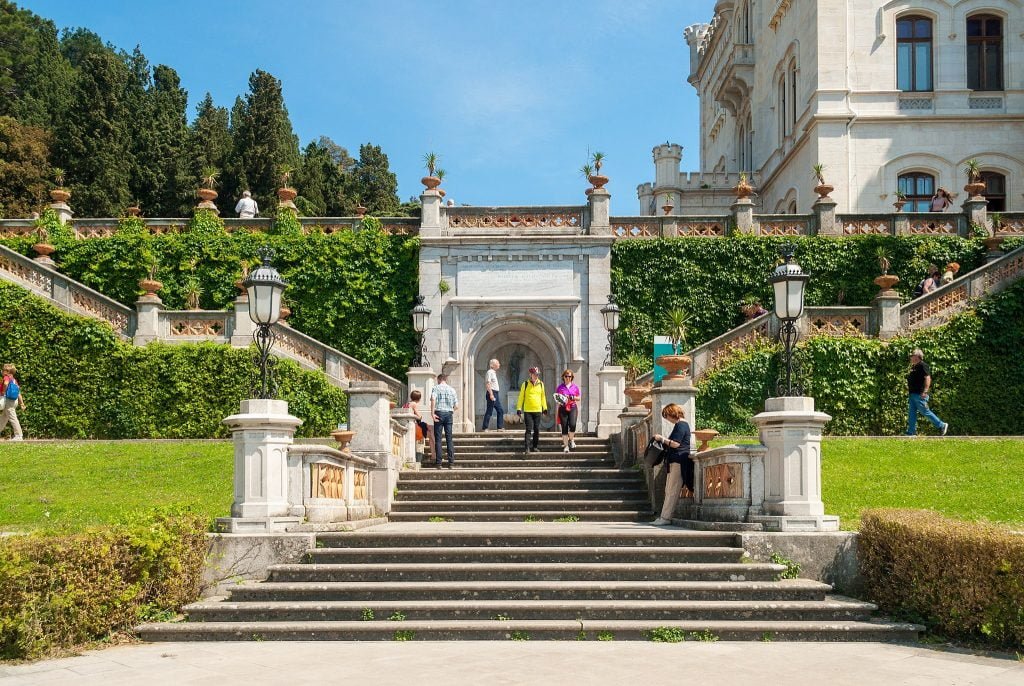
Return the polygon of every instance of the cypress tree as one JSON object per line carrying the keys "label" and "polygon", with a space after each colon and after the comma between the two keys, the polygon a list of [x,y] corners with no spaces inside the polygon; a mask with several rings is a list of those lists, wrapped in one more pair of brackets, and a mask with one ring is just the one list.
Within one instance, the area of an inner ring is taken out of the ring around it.
{"label": "cypress tree", "polygon": [[188,212],[192,194],[192,182],[188,164],[189,134],[186,118],[187,92],[180,87],[180,80],[174,69],[160,64],[153,71],[152,82],[144,93],[140,108],[142,114],[135,129],[134,140],[136,145],[135,172],[130,182],[131,191],[149,216],[182,216]]}
{"label": "cypress tree", "polygon": [[390,171],[388,156],[382,152],[381,147],[368,143],[360,146],[359,158],[352,175],[351,195],[360,199],[363,205],[367,207],[370,214],[377,216],[396,216],[400,205],[397,193],[397,177]]}

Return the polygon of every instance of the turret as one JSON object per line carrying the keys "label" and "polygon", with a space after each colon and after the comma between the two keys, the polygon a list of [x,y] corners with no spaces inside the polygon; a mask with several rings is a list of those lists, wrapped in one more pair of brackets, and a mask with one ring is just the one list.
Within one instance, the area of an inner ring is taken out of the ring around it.
{"label": "turret", "polygon": [[656,169],[655,188],[664,187],[676,187],[678,183],[680,164],[682,159],[683,147],[677,144],[667,142],[653,148],[652,155]]}
{"label": "turret", "polygon": [[686,41],[690,49],[690,69],[687,81],[696,87],[695,79],[701,57],[699,53],[699,48],[710,27],[710,24],[697,23],[685,28],[683,34]]}

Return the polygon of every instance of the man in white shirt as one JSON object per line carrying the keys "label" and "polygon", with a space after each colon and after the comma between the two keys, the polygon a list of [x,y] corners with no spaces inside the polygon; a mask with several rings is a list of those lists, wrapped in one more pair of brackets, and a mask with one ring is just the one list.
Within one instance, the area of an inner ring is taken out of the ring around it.
{"label": "man in white shirt", "polygon": [[236,205],[235,210],[239,218],[254,218],[258,213],[258,206],[255,200],[251,196],[250,190],[245,190],[241,198]]}
{"label": "man in white shirt", "polygon": [[483,421],[482,431],[487,431],[492,413],[497,413],[496,425],[499,431],[503,429],[505,411],[500,399],[500,388],[496,372],[500,367],[500,362],[496,359],[491,359],[489,363],[489,367],[486,373],[486,409]]}

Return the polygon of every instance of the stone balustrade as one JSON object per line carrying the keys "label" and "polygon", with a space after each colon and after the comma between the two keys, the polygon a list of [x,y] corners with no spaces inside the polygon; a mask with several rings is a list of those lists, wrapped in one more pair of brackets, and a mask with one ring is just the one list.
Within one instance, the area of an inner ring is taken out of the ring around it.
{"label": "stone balustrade", "polygon": [[[299,223],[305,233],[317,232],[327,234],[361,230],[362,217],[298,217]],[[76,239],[108,238],[115,235],[120,221],[116,218],[73,218],[69,222]],[[147,229],[153,235],[182,233],[186,231],[191,219],[187,217],[174,218],[141,218]],[[268,217],[252,218],[223,218],[225,231],[229,233],[240,231],[268,232],[273,224],[273,219]],[[0,238],[33,237],[36,231],[35,221],[30,219],[0,219]],[[384,230],[389,234],[414,235],[419,232],[419,219],[414,217],[385,217],[379,219]]]}
{"label": "stone balustrade", "polygon": [[373,460],[327,446],[316,444],[292,444],[288,450],[288,498],[290,515],[304,518],[309,523],[341,522],[370,518],[372,510],[369,497],[371,472],[376,465]]}
{"label": "stone balustrade", "polygon": [[574,235],[584,233],[589,225],[588,206],[544,206],[490,207],[449,207],[441,206],[441,226],[446,235],[477,234],[483,233],[488,234],[534,233]]}

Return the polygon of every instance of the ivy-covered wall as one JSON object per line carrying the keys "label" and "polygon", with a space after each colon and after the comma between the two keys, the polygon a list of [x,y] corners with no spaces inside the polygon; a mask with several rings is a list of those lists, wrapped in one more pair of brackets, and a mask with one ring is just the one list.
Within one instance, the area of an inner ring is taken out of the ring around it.
{"label": "ivy-covered wall", "polygon": [[[1014,286],[958,316],[945,325],[886,342],[873,339],[815,337],[797,347],[807,394],[815,398],[817,408],[833,416],[825,430],[832,434],[895,435],[906,431],[907,407],[906,377],[910,350],[920,346],[934,378],[930,406],[950,427],[950,433],[970,435],[1024,435],[1024,366],[1020,356],[1024,346],[1024,281]],[[778,346],[768,342],[744,351],[704,377],[699,383],[698,424],[731,434],[755,433],[748,419],[762,410],[764,401],[773,391],[779,368]],[[919,433],[934,431],[924,419],[919,420]]]}
{"label": "ivy-covered wall", "polygon": [[[229,435],[220,422],[227,415],[237,412],[240,400],[248,396],[254,372],[253,351],[214,344],[184,345],[151,344],[143,347],[120,341],[107,323],[65,313],[15,285],[0,282],[0,358],[17,365],[27,408],[18,414],[26,436],[33,438],[209,438]],[[298,431],[300,436],[324,436],[346,418],[347,399],[343,391],[329,384],[324,374],[302,370],[294,362],[283,360],[278,363],[281,397],[289,402],[291,412],[305,421]]]}

